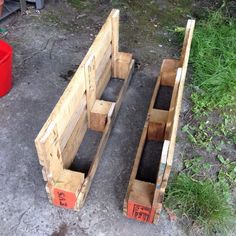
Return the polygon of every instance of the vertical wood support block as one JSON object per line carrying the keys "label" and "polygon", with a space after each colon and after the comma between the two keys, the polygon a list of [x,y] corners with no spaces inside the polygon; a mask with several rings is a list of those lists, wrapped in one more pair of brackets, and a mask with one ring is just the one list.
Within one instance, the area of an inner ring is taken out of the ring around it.
{"label": "vertical wood support block", "polygon": [[112,30],[112,77],[117,77],[117,73],[118,67],[117,69],[116,63],[118,58],[119,46],[119,18],[120,14],[119,10],[112,10],[111,14]]}
{"label": "vertical wood support block", "polygon": [[53,199],[53,204],[57,206],[69,209],[74,209],[76,206],[77,197],[82,185],[84,181],[84,173],[76,172],[64,169],[60,177],[57,182],[53,185],[52,189]]}
{"label": "vertical wood support block", "polygon": [[157,109],[152,109],[150,115],[148,129],[148,139],[151,140],[161,141],[164,140],[165,127],[166,125],[168,115],[168,111]]}
{"label": "vertical wood support block", "polygon": [[96,100],[94,105],[91,111],[90,116],[90,128],[96,131],[98,131],[103,132],[107,123],[108,115],[109,112],[112,104],[112,102],[105,101],[101,100]]}
{"label": "vertical wood support block", "polygon": [[95,57],[92,55],[87,61],[84,68],[85,72],[86,87],[87,103],[88,122],[88,127],[90,128],[91,121],[91,117],[90,116],[92,108],[96,100],[96,89],[95,70]]}
{"label": "vertical wood support block", "polygon": [[156,211],[152,206],[152,202],[154,194],[155,186],[154,184],[142,181],[136,180],[135,179],[132,185],[128,200],[128,204],[127,215],[128,218],[136,219],[136,220],[149,223],[153,223]]}
{"label": "vertical wood support block", "polygon": [[132,58],[132,54],[128,53],[120,52],[119,51],[115,66],[117,71],[116,72],[116,77],[120,79],[128,79],[131,68]]}
{"label": "vertical wood support block", "polygon": [[177,69],[180,65],[180,61],[179,60],[171,59],[164,59],[161,68],[161,74],[160,72],[161,78],[161,85],[165,86],[169,86],[173,87],[175,83],[175,81]]}

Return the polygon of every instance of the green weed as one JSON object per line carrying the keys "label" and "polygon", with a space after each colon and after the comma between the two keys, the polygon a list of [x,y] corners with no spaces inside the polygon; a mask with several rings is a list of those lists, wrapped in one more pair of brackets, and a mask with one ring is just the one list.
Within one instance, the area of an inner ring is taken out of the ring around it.
{"label": "green weed", "polygon": [[213,147],[211,142],[213,138],[213,136],[211,135],[213,131],[211,126],[210,125],[209,126],[207,121],[205,122],[203,121],[198,124],[192,126],[188,124],[183,127],[182,130],[183,132],[187,133],[187,134],[189,141],[193,143],[197,146],[207,149],[207,151],[211,151]]}
{"label": "green weed", "polygon": [[185,159],[184,161],[184,165],[186,169],[187,173],[193,177],[193,176],[202,174],[203,175],[211,168],[211,164],[207,162],[204,162],[204,157],[200,156],[197,156],[191,159]]}
{"label": "green weed", "polygon": [[223,234],[228,233],[234,224],[235,216],[230,203],[229,195],[224,194],[225,189],[222,188],[220,184],[216,184],[210,180],[198,181],[194,180],[189,176],[185,174],[180,174],[174,178],[169,184],[165,200],[165,206],[173,210],[178,215],[183,215],[192,220],[196,225],[202,229],[204,235],[211,235],[217,232]]}
{"label": "green weed", "polygon": [[73,7],[80,9],[82,9],[88,5],[89,5],[89,1],[85,0],[68,0],[68,2],[70,2]]}
{"label": "green weed", "polygon": [[217,158],[221,164],[221,166],[220,170],[218,174],[218,180],[223,184],[227,185],[231,188],[236,186],[236,161],[232,161],[228,159],[225,159],[223,156],[219,155],[218,154]]}

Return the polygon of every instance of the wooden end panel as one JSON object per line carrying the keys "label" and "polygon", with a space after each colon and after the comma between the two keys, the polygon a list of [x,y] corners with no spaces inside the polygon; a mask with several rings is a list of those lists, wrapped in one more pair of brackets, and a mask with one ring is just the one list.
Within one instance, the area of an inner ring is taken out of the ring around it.
{"label": "wooden end panel", "polygon": [[173,87],[175,83],[175,80],[177,69],[180,65],[180,64],[179,60],[171,59],[164,59],[161,68],[161,74],[160,72],[161,78],[161,85],[164,86],[169,86]]}
{"label": "wooden end panel", "polygon": [[167,119],[168,115],[168,111],[157,109],[152,109],[150,113],[150,117],[148,127],[148,140],[153,140],[160,141],[164,140],[164,136]]}
{"label": "wooden end panel", "polygon": [[112,102],[105,101],[101,100],[96,100],[96,101],[91,111],[90,115],[91,119],[90,128],[93,130],[103,132],[105,128],[107,122],[108,114],[110,110],[112,103]]}
{"label": "wooden end panel", "polygon": [[116,68],[116,77],[120,79],[127,79],[129,76],[132,64],[132,54],[128,53],[120,52],[118,54],[118,58],[117,58],[115,66]]}
{"label": "wooden end panel", "polygon": [[146,182],[137,180],[134,180],[132,185],[130,191],[128,198],[127,217],[130,218],[135,219],[139,221],[150,223],[153,223],[156,210],[152,207],[152,203],[154,195],[155,187],[155,185],[151,183]]}

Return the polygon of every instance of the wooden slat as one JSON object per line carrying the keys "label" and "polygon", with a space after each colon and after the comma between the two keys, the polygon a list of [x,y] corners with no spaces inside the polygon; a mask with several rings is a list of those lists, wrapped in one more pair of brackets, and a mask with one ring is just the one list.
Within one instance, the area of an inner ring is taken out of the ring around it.
{"label": "wooden slat", "polygon": [[66,145],[63,151],[62,152],[62,156],[64,168],[68,168],[71,164],[72,163],[77,152],[83,139],[87,129],[87,114],[86,109],[84,112],[77,123]]}
{"label": "wooden slat", "polygon": [[109,81],[111,77],[111,60],[109,60],[104,70],[102,75],[101,76],[98,80],[98,82],[96,92],[97,93],[96,98],[99,99],[100,99],[101,96]]}
{"label": "wooden slat", "polygon": [[179,84],[180,82],[182,69],[180,67],[177,71],[177,72],[176,76],[173,90],[172,95],[170,106],[168,113],[167,121],[166,125],[165,134],[165,139],[166,139],[170,140],[172,133],[173,122],[177,99],[177,95],[179,91]]}
{"label": "wooden slat", "polygon": [[103,64],[104,55],[105,55],[112,42],[112,32],[111,13],[99,32],[90,48],[83,61],[82,64],[86,64],[87,60],[92,56],[94,56],[95,64],[95,72],[99,68],[101,64]]}
{"label": "wooden slat", "polygon": [[[100,81],[99,80],[102,76],[105,70],[106,70],[106,66],[108,65],[111,60],[112,51],[112,47],[111,44],[110,44],[107,49],[103,57],[102,56],[102,60],[98,66],[97,64],[97,69],[95,66],[95,79],[97,85]],[[98,61],[95,61],[95,65],[97,62]]]}
{"label": "wooden slat", "polygon": [[[75,127],[78,122],[83,116],[83,114],[87,111],[86,104],[86,97],[85,95],[81,98],[80,103],[74,113],[71,117],[71,119],[69,120],[67,125],[64,131],[64,132],[60,138],[60,144],[61,150],[65,150],[64,149],[72,133],[75,128]],[[84,126],[86,122],[84,120],[82,123],[81,121],[81,126]]]}
{"label": "wooden slat", "polygon": [[112,23],[112,76],[114,77],[118,77],[117,74],[117,72],[120,70],[117,67],[117,62],[119,47],[119,18],[120,14],[119,10],[112,10],[111,14],[110,15]]}
{"label": "wooden slat", "polygon": [[156,183],[155,193],[153,198],[153,202],[152,204],[154,208],[158,208],[157,207],[159,203],[158,200],[159,194],[161,190],[161,186],[162,182],[166,167],[167,161],[168,152],[170,143],[169,140],[165,140],[163,145],[161,157],[159,166],[158,171]]}

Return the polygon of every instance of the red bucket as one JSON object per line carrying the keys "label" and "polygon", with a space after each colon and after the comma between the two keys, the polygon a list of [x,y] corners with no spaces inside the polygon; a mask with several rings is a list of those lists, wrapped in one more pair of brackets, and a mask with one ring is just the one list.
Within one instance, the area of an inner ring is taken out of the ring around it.
{"label": "red bucket", "polygon": [[1,40],[0,41],[0,97],[4,96],[5,95],[11,90],[12,86],[12,53],[13,51],[11,46],[5,42]]}

